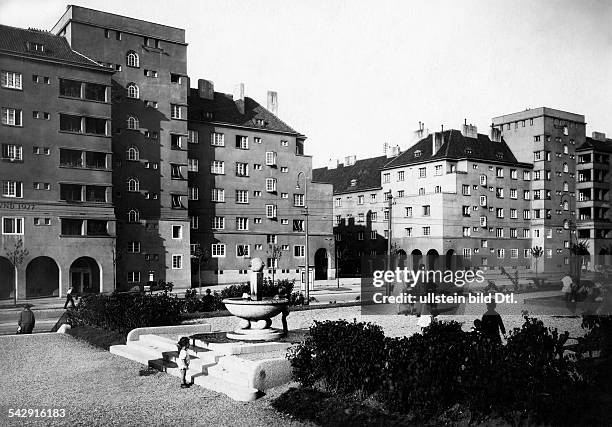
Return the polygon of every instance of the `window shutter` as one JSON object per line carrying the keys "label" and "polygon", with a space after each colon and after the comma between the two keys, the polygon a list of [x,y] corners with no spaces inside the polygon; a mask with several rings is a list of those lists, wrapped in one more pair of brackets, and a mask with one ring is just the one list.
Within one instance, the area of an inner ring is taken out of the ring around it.
{"label": "window shutter", "polygon": [[6,71],[2,71],[1,74],[0,81],[0,85],[4,87],[8,86],[7,85],[7,80],[8,74]]}

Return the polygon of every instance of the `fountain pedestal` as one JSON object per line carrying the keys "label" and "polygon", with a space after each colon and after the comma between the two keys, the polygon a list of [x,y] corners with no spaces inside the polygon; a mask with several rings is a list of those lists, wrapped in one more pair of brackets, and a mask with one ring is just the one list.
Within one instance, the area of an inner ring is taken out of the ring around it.
{"label": "fountain pedestal", "polygon": [[[288,299],[278,298],[263,298],[261,295],[261,288],[263,280],[263,263],[260,258],[255,258],[251,261],[250,294],[249,298],[229,298],[222,301],[229,312],[235,316],[241,319],[240,327],[234,331],[226,333],[228,338],[237,340],[256,341],[270,341],[278,339],[286,335],[288,330],[286,319],[289,313],[288,309],[289,303]],[[282,312],[282,320],[283,328],[282,330],[271,328],[272,321],[271,319]]]}

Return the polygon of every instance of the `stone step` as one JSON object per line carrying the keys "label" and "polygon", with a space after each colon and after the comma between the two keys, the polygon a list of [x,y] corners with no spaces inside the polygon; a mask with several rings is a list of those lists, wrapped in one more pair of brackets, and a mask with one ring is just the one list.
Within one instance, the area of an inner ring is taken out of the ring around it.
{"label": "stone step", "polygon": [[139,336],[139,340],[130,342],[138,342],[145,343],[153,347],[157,347],[166,351],[170,351],[178,349],[176,341],[169,338],[157,335],[151,334],[144,334]]}
{"label": "stone step", "polygon": [[194,384],[201,386],[213,391],[224,394],[233,399],[239,401],[254,401],[263,394],[256,389],[251,387],[243,386],[227,381],[223,378],[210,375],[201,375],[197,376],[194,376]]}
{"label": "stone step", "polygon": [[130,345],[114,345],[109,348],[110,353],[135,361],[144,365],[148,365],[149,360],[153,358],[150,351],[138,346]]}
{"label": "stone step", "polygon": [[[181,378],[182,374],[176,363],[174,362],[163,359],[153,359],[148,362],[148,366],[157,370],[171,375],[177,377]],[[186,381],[191,382],[198,376],[203,374],[199,369],[190,365],[186,373]]]}
{"label": "stone step", "polygon": [[216,343],[214,342],[206,342],[205,340],[197,338],[195,341],[196,346],[202,348],[215,351],[221,354],[228,355],[233,355],[251,353],[269,352],[279,350],[285,350],[291,346],[291,343],[271,341],[273,342],[258,342],[236,341]]}
{"label": "stone step", "polygon": [[208,376],[218,378],[228,383],[238,387],[252,387],[249,375],[244,371],[232,370],[228,370],[221,366],[217,365],[208,368]]}

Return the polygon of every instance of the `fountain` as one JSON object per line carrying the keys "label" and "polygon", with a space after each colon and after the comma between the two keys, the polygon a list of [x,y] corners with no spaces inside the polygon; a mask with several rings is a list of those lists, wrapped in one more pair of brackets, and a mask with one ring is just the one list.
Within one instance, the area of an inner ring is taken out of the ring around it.
{"label": "fountain", "polygon": [[[234,340],[251,341],[272,341],[286,336],[288,331],[286,319],[289,313],[288,308],[289,303],[288,299],[282,298],[263,298],[261,294],[261,288],[263,281],[263,270],[264,264],[260,258],[254,258],[251,262],[250,285],[250,295],[246,294],[239,298],[227,298],[222,301],[229,312],[233,315],[241,319],[240,327],[234,331],[227,333],[227,337]],[[272,321],[271,319],[282,312],[282,330],[271,328]]]}

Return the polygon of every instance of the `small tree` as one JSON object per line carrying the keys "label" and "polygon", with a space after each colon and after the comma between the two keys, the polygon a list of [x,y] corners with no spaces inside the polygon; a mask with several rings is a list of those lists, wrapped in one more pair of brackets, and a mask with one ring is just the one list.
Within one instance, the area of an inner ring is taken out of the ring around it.
{"label": "small tree", "polygon": [[[16,277],[15,282],[17,282],[17,271],[19,266],[24,262],[25,258],[29,255],[29,251],[24,247],[23,239],[17,239],[14,243],[14,247],[10,248],[5,247],[5,252],[6,256],[11,264],[13,265]],[[14,304],[17,305],[17,286],[14,291]]]}
{"label": "small tree", "polygon": [[206,265],[210,259],[210,254],[208,249],[202,247],[201,243],[197,243],[195,250],[191,256],[193,261],[197,264],[198,270],[198,280],[199,294],[202,295],[201,286],[202,288],[201,270],[202,266]]}
{"label": "small tree", "polygon": [[536,246],[534,246],[531,250],[531,255],[534,260],[536,275],[536,280],[538,277],[538,268],[539,260],[543,255],[544,251],[542,247]]}
{"label": "small tree", "polygon": [[[282,256],[282,247],[278,245],[274,244],[269,244],[269,248],[267,252],[268,253],[270,259],[271,258],[279,261]],[[272,268],[272,283],[274,283],[275,277],[275,268]]]}
{"label": "small tree", "polygon": [[585,241],[573,243],[570,247],[570,252],[573,256],[573,260],[574,272],[578,284],[580,284],[581,268],[583,264],[585,257],[590,255],[589,249],[589,242]]}

